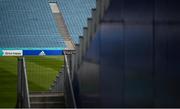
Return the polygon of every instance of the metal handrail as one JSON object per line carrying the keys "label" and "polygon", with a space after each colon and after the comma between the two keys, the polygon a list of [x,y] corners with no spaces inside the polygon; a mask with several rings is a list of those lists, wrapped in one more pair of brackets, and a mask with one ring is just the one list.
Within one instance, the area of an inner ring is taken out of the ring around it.
{"label": "metal handrail", "polygon": [[25,96],[24,100],[26,101],[25,104],[26,107],[30,108],[30,104],[29,91],[28,82],[26,68],[25,59],[23,56],[23,68],[24,80],[25,85],[24,83],[25,86],[24,87]]}
{"label": "metal handrail", "polygon": [[30,101],[29,94],[28,83],[26,69],[25,61],[24,57],[19,57],[18,60],[18,92],[17,90],[18,95],[16,96],[18,96],[17,105],[18,108],[30,108]]}
{"label": "metal handrail", "polygon": [[70,89],[70,92],[71,98],[65,98],[67,99],[71,99],[72,103],[73,104],[68,104],[68,103],[66,104],[70,106],[67,107],[71,107],[76,108],[77,107],[74,93],[72,82],[70,74],[70,69],[68,59],[66,54],[64,55],[65,59],[65,72],[64,73],[66,74],[63,74],[68,76],[65,76],[65,80],[64,78],[65,82],[65,83],[69,83],[64,85],[66,86],[64,87],[68,86],[70,87],[65,88],[65,93],[69,91],[66,90]]}

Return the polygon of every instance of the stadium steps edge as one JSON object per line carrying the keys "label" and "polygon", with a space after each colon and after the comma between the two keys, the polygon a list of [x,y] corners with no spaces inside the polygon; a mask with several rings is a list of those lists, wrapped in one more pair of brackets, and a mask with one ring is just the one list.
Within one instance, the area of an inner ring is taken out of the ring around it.
{"label": "stadium steps edge", "polygon": [[76,50],[76,54],[72,55],[72,59],[74,56],[75,58],[73,62],[75,62],[71,64],[76,66],[72,66],[76,68],[71,68],[75,70],[72,72],[77,72],[79,69],[83,61],[84,56],[85,56],[88,49],[90,45],[90,44],[99,28],[101,21],[101,20],[104,16],[110,4],[110,0],[96,0],[96,8],[91,9],[92,15],[92,17],[87,19],[87,27],[83,27],[83,36],[79,36],[80,43],[75,45]]}
{"label": "stadium steps edge", "polygon": [[31,108],[61,108],[65,107],[64,93],[62,92],[55,93],[53,92],[31,92],[30,95],[30,104]]}

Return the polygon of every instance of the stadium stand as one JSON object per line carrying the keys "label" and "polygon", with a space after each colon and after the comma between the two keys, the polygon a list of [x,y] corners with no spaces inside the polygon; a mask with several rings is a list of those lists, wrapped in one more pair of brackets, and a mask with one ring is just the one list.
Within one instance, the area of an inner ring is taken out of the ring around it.
{"label": "stadium stand", "polygon": [[[0,40],[0,50],[39,50],[38,55],[41,54],[42,50],[64,50],[64,57],[65,64],[62,73],[63,76],[59,75],[50,87],[49,92],[29,92],[27,78],[25,60],[24,56],[18,59],[18,88],[17,107],[30,107],[34,108],[53,107],[77,107],[76,99],[74,93],[72,81],[73,81],[73,74],[78,70],[80,65],[93,37],[92,37],[95,33],[98,28],[99,23],[105,12],[111,0],[54,0],[46,1],[26,0],[24,3],[24,0],[0,0],[0,5],[1,9],[0,14],[3,16],[0,16],[0,38],[3,40]],[[69,35],[74,43],[76,52],[74,53],[70,53],[66,51],[67,45],[65,42],[66,41],[65,34]],[[61,19],[61,27],[59,24],[54,13],[52,12],[50,3],[56,3],[59,7],[60,14],[62,14]],[[62,84],[61,78],[63,78],[64,87],[63,88],[64,92],[58,92],[63,89],[57,85]],[[0,51],[1,56],[3,51]],[[60,101],[57,103],[58,99]],[[65,31],[65,33],[61,33]]]}
{"label": "stadium stand", "polygon": [[0,5],[1,9],[0,14],[1,14],[0,19],[0,39],[1,37],[0,44],[0,49],[3,50],[26,50],[31,49],[29,50],[43,49],[47,49],[45,50],[52,49],[64,49],[66,46],[64,42],[64,40],[62,36],[58,31],[56,27],[56,24],[54,20],[53,15],[51,11],[49,6],[48,1],[40,1],[32,0],[34,1],[26,0],[24,3],[24,0],[0,0]]}
{"label": "stadium stand", "polygon": [[87,27],[87,18],[91,18],[92,17],[91,10],[92,9],[96,7],[96,0],[76,0],[72,1],[68,0],[57,0],[58,5],[59,3],[60,10],[61,10],[66,24],[69,32],[75,44],[79,44],[79,36],[82,36],[83,34],[83,27]]}

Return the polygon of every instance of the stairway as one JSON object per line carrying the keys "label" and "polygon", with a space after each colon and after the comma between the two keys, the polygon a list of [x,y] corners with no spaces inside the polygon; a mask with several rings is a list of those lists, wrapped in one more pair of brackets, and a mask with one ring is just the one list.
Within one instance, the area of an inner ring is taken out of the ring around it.
{"label": "stairway", "polygon": [[57,27],[60,34],[61,32],[61,34],[64,38],[64,42],[65,42],[67,47],[66,50],[74,50],[75,49],[74,46],[75,48],[73,41],[72,43],[71,37],[69,33],[66,25],[62,14],[60,9],[57,4],[58,3],[53,3],[55,2],[51,3],[50,4],[50,5],[52,12],[54,16],[54,18],[57,24]]}
{"label": "stairway", "polygon": [[64,93],[58,92],[59,93],[51,92],[34,92],[30,93],[30,104],[31,108],[64,108],[65,106]]}

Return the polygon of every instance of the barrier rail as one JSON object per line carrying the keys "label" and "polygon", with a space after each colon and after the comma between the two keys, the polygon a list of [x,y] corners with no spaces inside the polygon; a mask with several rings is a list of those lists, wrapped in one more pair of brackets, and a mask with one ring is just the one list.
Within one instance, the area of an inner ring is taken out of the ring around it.
{"label": "barrier rail", "polygon": [[18,87],[17,94],[18,94],[17,101],[17,107],[24,108],[30,108],[30,103],[29,94],[28,83],[26,70],[25,59],[24,57],[19,57],[18,60],[18,84],[17,89]]}
{"label": "barrier rail", "polygon": [[76,107],[76,102],[74,92],[71,78],[70,71],[70,66],[69,68],[70,64],[69,60],[70,61],[69,59],[71,59],[67,57],[69,56],[65,54],[64,56],[65,60],[64,77],[65,75],[64,80],[64,85],[65,83],[64,88],[64,93],[65,97],[66,107],[76,108],[77,106]]}

